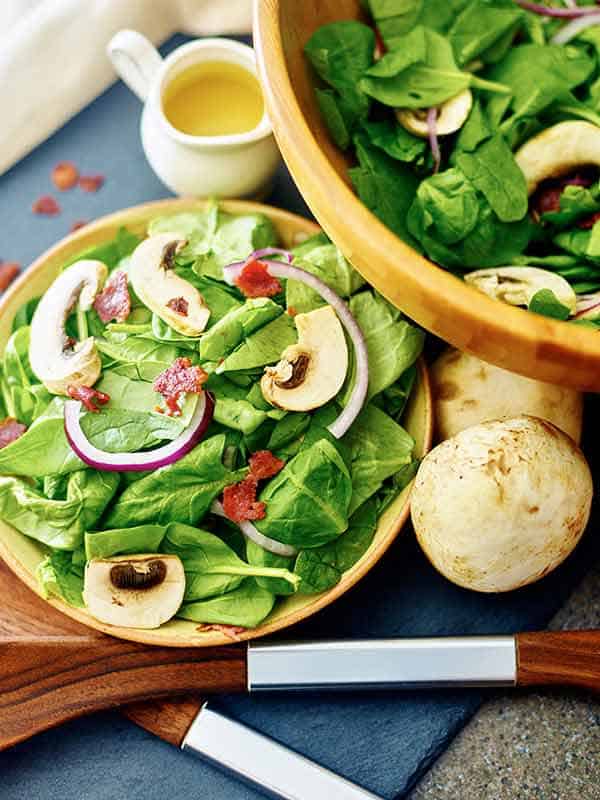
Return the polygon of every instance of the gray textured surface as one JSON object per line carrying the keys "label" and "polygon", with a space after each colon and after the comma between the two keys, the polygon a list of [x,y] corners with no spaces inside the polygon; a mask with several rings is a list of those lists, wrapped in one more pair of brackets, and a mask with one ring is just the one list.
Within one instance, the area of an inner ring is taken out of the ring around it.
{"label": "gray textured surface", "polygon": [[[507,693],[486,704],[454,741],[412,793],[410,800],[525,800],[598,800],[600,794],[600,699],[580,693],[548,692]],[[585,579],[553,621],[551,628],[600,628],[600,565]]]}

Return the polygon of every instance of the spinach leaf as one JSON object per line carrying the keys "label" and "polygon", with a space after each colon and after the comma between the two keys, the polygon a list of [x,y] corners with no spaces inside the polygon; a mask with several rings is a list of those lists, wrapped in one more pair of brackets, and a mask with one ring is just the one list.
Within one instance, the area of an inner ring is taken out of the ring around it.
{"label": "spinach leaf", "polygon": [[[475,100],[468,118],[459,133],[456,143],[456,148],[457,154],[462,151],[467,153],[472,152],[481,144],[491,137],[494,133],[486,114],[480,102]],[[454,164],[456,159],[454,154],[452,160]]]}
{"label": "spinach leaf", "polygon": [[393,158],[403,162],[412,163],[422,159],[428,150],[426,141],[411,134],[401,125],[390,118],[378,121],[363,122],[363,127],[371,143],[382,150]]}
{"label": "spinach leaf", "polygon": [[14,332],[20,328],[26,326],[30,326],[34,313],[41,298],[37,297],[25,302],[17,311],[12,323],[12,332]]}
{"label": "spinach leaf", "polygon": [[315,91],[315,95],[322,119],[323,119],[334,142],[337,146],[344,150],[348,148],[351,143],[351,132],[354,125],[353,113],[349,113],[343,99],[332,89],[317,89]]}
{"label": "spinach leaf", "polygon": [[105,520],[105,527],[119,528],[137,526],[148,523],[166,524],[175,521],[192,525],[197,523],[209,509],[211,503],[225,486],[236,482],[245,476],[246,470],[232,472],[223,466],[223,454],[226,442],[226,435],[218,434],[202,441],[197,447],[177,462],[159,469],[127,487],[109,510]]}
{"label": "spinach leaf", "polygon": [[[329,243],[313,249],[304,257],[296,260],[298,266],[320,278],[341,297],[347,298],[361,287],[366,281],[361,277],[333,244]],[[286,304],[288,309],[292,309],[297,313],[303,313],[311,311],[323,305],[324,301],[319,294],[305,284],[294,280],[287,280],[286,285]]]}
{"label": "spinach leaf", "polygon": [[301,436],[307,429],[311,422],[311,415],[304,413],[291,413],[277,423],[270,435],[266,449],[276,452]]}
{"label": "spinach leaf", "polygon": [[237,290],[227,286],[221,282],[208,276],[197,275],[190,267],[179,267],[175,266],[175,273],[189,282],[198,289],[211,312],[207,328],[212,327],[229,312],[242,305]]}
{"label": "spinach leaf", "polygon": [[472,0],[455,19],[448,32],[448,38],[457,60],[460,65],[464,65],[491,50],[498,43],[503,44],[507,36],[510,43],[525,14],[518,6],[511,2],[488,0]]}
{"label": "spinach leaf", "polygon": [[77,607],[84,607],[83,594],[83,570],[81,566],[73,561],[76,553],[54,550],[39,564],[36,570],[36,577],[43,596],[47,599],[53,595],[60,597],[70,605]]}
{"label": "spinach leaf", "polygon": [[[256,567],[264,567],[284,569],[293,571],[294,567],[294,558],[275,554],[264,549],[251,540],[246,540],[246,556],[248,563]],[[293,584],[288,580],[275,577],[257,577],[255,579],[258,585],[275,595],[282,596],[294,594],[297,590],[299,586]]]}
{"label": "spinach leaf", "polygon": [[553,242],[562,249],[575,256],[581,258],[600,264],[600,224],[597,222],[591,230],[575,228],[560,232],[553,237]]}
{"label": "spinach leaf", "polygon": [[417,378],[417,365],[413,365],[406,370],[402,374],[398,380],[383,392],[383,406],[387,414],[397,421],[399,421],[404,411],[409,398],[411,394]]}
{"label": "spinach leaf", "polygon": [[560,303],[552,291],[548,289],[542,289],[535,294],[531,299],[528,308],[532,312],[548,317],[561,320],[565,320],[569,318],[570,314],[570,309]]}
{"label": "spinach leaf", "polygon": [[372,541],[377,525],[377,503],[373,499],[364,503],[350,518],[348,530],[333,541],[316,548],[301,551],[296,560],[295,571],[301,580],[299,592],[306,594],[319,593],[329,590],[339,582],[345,572],[355,565],[368,549]]}
{"label": "spinach leaf", "polygon": [[67,496],[65,500],[50,500],[24,480],[13,477],[0,477],[0,517],[25,535],[61,550],[72,550],[82,545],[85,531],[93,526],[98,520],[117,490],[120,478],[114,473],[103,473],[91,470],[80,470],[70,476],[67,487]]}
{"label": "spinach leaf", "polygon": [[600,181],[590,187],[576,186],[572,185],[565,187],[560,196],[560,210],[544,213],[541,217],[542,222],[547,222],[558,227],[566,227],[581,218],[595,213],[600,210]]}
{"label": "spinach leaf", "polygon": [[251,403],[244,399],[235,400],[231,398],[221,397],[217,397],[214,412],[214,420],[222,425],[239,431],[245,435],[249,435],[253,433],[269,418],[266,412],[256,409]]}
{"label": "spinach leaf", "polygon": [[212,623],[225,624],[250,628],[255,627],[263,621],[271,611],[275,603],[275,596],[258,585],[254,579],[249,578],[244,580],[238,588],[219,596],[206,600],[183,604],[176,616],[200,623]]}
{"label": "spinach leaf", "polygon": [[127,528],[96,531],[89,531],[85,533],[85,553],[88,560],[99,558],[108,558],[112,556],[141,553],[157,553],[166,533],[165,526],[147,524],[140,526]]}
{"label": "spinach leaf", "polygon": [[351,500],[352,486],[350,475],[344,462],[335,446],[325,439],[321,439],[291,459],[279,474],[269,481],[259,496],[266,505],[266,517],[255,523],[257,528],[267,536],[299,548],[316,547],[336,537],[346,529],[348,522],[347,511]]}
{"label": "spinach leaf", "polygon": [[439,31],[446,31],[455,17],[469,0],[365,0],[387,48],[391,50],[402,48],[406,39],[406,35],[418,24]]}
{"label": "spinach leaf", "polygon": [[142,239],[129,231],[124,227],[120,227],[116,235],[113,239],[90,248],[78,254],[67,262],[64,266],[65,268],[70,265],[80,260],[88,259],[102,261],[108,268],[110,272],[120,266],[122,261],[130,256]]}
{"label": "spinach leaf", "polygon": [[278,361],[284,349],[297,341],[297,332],[293,319],[287,314],[283,314],[250,335],[218,365],[215,371],[219,374],[240,370],[251,370]]}
{"label": "spinach leaf", "polygon": [[226,314],[201,337],[199,348],[201,359],[205,361],[215,361],[224,358],[243,342],[250,335],[282,314],[283,310],[279,305],[268,298],[249,299],[242,305],[233,309]]}
{"label": "spinach leaf", "polygon": [[380,489],[384,481],[411,461],[414,447],[414,440],[405,430],[380,409],[369,402],[342,440],[350,447],[352,462],[351,470],[353,490],[349,510],[350,515],[376,492]]}
{"label": "spinach leaf", "polygon": [[136,379],[151,381],[161,372],[168,368],[180,354],[178,347],[172,344],[166,344],[147,339],[142,339],[122,333],[111,333],[107,331],[104,338],[96,338],[96,344],[98,349],[106,358],[104,366],[124,365],[128,369],[122,369],[120,373]]}

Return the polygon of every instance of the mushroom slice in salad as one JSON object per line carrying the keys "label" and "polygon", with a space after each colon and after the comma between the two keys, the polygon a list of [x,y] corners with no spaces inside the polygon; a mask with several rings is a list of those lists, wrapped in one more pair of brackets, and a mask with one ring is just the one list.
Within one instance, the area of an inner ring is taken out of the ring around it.
{"label": "mushroom slice in salad", "polygon": [[268,402],[283,409],[293,411],[308,411],[322,406],[338,394],[344,382],[348,367],[348,350],[342,326],[334,310],[329,304],[313,311],[295,316],[295,322],[298,332],[298,342],[285,349],[277,366],[266,368],[261,381],[262,394]]}
{"label": "mushroom slice in salad", "polygon": [[100,378],[101,364],[93,336],[78,342],[68,336],[65,330],[66,320],[77,305],[80,311],[87,311],[105,282],[108,272],[107,267],[102,262],[95,260],[81,260],[72,265],[59,275],[43,296],[34,314],[31,324],[29,358],[33,372],[52,394],[66,395],[69,387],[91,386]]}
{"label": "mushroom slice in salad", "polygon": [[197,336],[204,331],[210,316],[210,311],[199,291],[188,281],[176,274],[174,270],[174,258],[186,243],[178,234],[166,232],[151,236],[138,245],[132,256],[129,276],[135,292],[142,302],[165,322],[179,333],[188,336]]}
{"label": "mushroom slice in salad", "polygon": [[600,128],[590,122],[582,121],[566,121],[553,126],[543,131],[526,142],[515,154],[516,161],[526,178],[528,194],[531,195],[544,180],[561,177],[580,167],[593,166],[600,166]]}
{"label": "mushroom slice in salad", "polygon": [[497,299],[512,305],[528,307],[533,297],[541,290],[550,290],[554,295],[557,301],[567,308],[572,315],[575,311],[577,300],[574,290],[566,280],[558,275],[549,271],[533,267],[508,267],[503,267],[483,269],[468,273],[464,277],[465,281],[492,298]]}
{"label": "mushroom slice in salad", "polygon": [[182,603],[185,590],[185,574],[181,560],[176,555],[152,554],[137,554],[100,559],[93,559],[87,563],[85,571],[83,597],[90,614],[101,622],[117,626],[148,629],[157,628],[176,614]]}
{"label": "mushroom slice in salad", "polygon": [[[473,101],[472,93],[469,89],[465,89],[457,95],[442,103],[437,111],[436,126],[436,134],[440,136],[449,135],[459,130],[463,125],[468,117],[472,107]],[[418,110],[401,108],[396,110],[395,114],[398,121],[407,131],[421,138],[429,138],[431,130],[427,120],[428,109]]]}

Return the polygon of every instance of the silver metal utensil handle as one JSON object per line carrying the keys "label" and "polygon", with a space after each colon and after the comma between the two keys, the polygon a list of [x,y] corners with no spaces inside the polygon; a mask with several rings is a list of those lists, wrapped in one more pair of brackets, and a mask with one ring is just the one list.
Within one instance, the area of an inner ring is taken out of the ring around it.
{"label": "silver metal utensil handle", "polygon": [[269,797],[288,800],[382,800],[378,796],[352,783],[270,738],[227,717],[205,704],[188,731],[182,745],[182,750],[193,753],[247,783],[259,789]]}
{"label": "silver metal utensil handle", "polygon": [[360,640],[291,643],[250,643],[248,650],[248,691],[306,690],[311,689],[339,690],[366,688],[397,688],[475,686],[512,686],[516,684],[516,644],[514,636],[474,636],[406,639]]}

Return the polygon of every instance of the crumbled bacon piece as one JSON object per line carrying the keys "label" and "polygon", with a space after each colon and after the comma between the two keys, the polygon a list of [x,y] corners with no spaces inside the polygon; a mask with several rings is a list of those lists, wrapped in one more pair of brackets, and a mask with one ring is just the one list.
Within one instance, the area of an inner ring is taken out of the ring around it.
{"label": "crumbled bacon piece", "polygon": [[188,317],[189,303],[185,298],[182,297],[172,298],[172,299],[168,301],[167,306],[176,313],[182,316]]}
{"label": "crumbled bacon piece", "polygon": [[169,416],[178,416],[182,413],[178,403],[181,394],[186,393],[200,394],[204,383],[208,379],[208,375],[200,366],[192,366],[191,360],[185,356],[176,359],[172,365],[156,377],[153,389],[164,397],[167,407]]}
{"label": "crumbled bacon piece", "polygon": [[239,641],[239,635],[246,632],[246,628],[241,626],[237,626],[214,623],[204,623],[197,626],[196,629],[200,633],[216,631],[235,641]]}
{"label": "crumbled bacon piece", "polygon": [[27,427],[13,418],[9,417],[0,422],[0,450],[18,439],[27,431]]}
{"label": "crumbled bacon piece", "polygon": [[54,184],[58,190],[63,191],[71,189],[77,184],[79,176],[78,170],[74,163],[70,161],[60,161],[53,169],[51,177]]}
{"label": "crumbled bacon piece", "polygon": [[111,275],[103,290],[94,300],[93,306],[101,320],[105,324],[114,320],[120,323],[125,322],[131,311],[131,299],[128,287],[128,278],[124,271],[118,270]]}
{"label": "crumbled bacon piece", "polygon": [[76,220],[71,224],[70,231],[72,233],[82,228],[88,224],[88,222],[84,220]]}
{"label": "crumbled bacon piece", "polygon": [[91,193],[97,192],[105,182],[105,177],[100,174],[93,175],[81,176],[78,182],[81,189],[86,192]]}
{"label": "crumbled bacon piece", "polygon": [[270,478],[277,474],[285,466],[285,462],[275,456],[268,450],[263,450],[255,452],[251,455],[248,462],[250,467],[250,475],[257,480]]}
{"label": "crumbled bacon piece", "polygon": [[51,216],[59,215],[61,209],[56,200],[51,195],[42,195],[32,205],[32,211],[37,214]]}
{"label": "crumbled bacon piece", "polygon": [[595,224],[600,218],[600,212],[595,212],[594,214],[579,221],[577,224],[578,227],[585,230],[593,228]]}
{"label": "crumbled bacon piece", "polygon": [[298,312],[297,311],[293,306],[291,306],[287,308],[287,312],[286,313],[292,318],[296,316]]}
{"label": "crumbled bacon piece", "polygon": [[237,523],[247,520],[259,520],[264,518],[266,514],[266,506],[264,502],[257,501],[256,496],[258,483],[256,479],[249,474],[244,480],[226,487],[223,493],[223,508],[226,516],[235,523]]}
{"label": "crumbled bacon piece", "polygon": [[80,401],[89,412],[96,413],[100,411],[96,403],[103,405],[107,404],[111,400],[109,395],[87,386],[74,386],[72,385],[67,388],[67,393],[72,399]]}
{"label": "crumbled bacon piece", "polygon": [[10,285],[20,272],[20,265],[16,262],[0,262],[0,292],[5,291]]}
{"label": "crumbled bacon piece", "polygon": [[271,276],[268,272],[267,264],[259,260],[254,260],[246,263],[240,274],[235,280],[235,284],[247,298],[266,297],[271,297],[278,294],[282,291],[282,287],[278,279]]}

